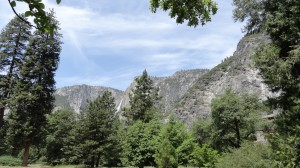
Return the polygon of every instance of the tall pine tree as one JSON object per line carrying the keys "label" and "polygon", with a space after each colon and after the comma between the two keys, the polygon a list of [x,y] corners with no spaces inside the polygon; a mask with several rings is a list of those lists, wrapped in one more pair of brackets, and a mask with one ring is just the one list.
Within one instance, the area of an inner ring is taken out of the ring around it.
{"label": "tall pine tree", "polygon": [[82,140],[79,145],[80,151],[81,151],[82,161],[91,167],[98,167],[108,162],[111,156],[107,156],[106,153],[110,153],[106,150],[114,150],[110,147],[116,140],[109,138],[114,134],[116,130],[114,130],[114,125],[117,119],[115,115],[116,110],[115,107],[114,99],[111,92],[105,91],[102,96],[100,96],[94,101],[89,103],[86,113],[83,118],[83,131],[81,134]]}
{"label": "tall pine tree", "polygon": [[[16,145],[20,145],[24,148],[23,161],[22,165],[27,167],[30,146],[38,144],[44,139],[44,131],[46,123],[46,115],[52,111],[53,107],[54,98],[53,94],[55,90],[55,82],[54,78],[55,72],[58,66],[60,52],[61,50],[61,34],[54,32],[54,36],[50,36],[50,34],[42,32],[38,30],[34,32],[34,36],[30,40],[30,42],[25,54],[24,63],[20,69],[20,78],[16,83],[16,85],[13,90],[13,106],[12,106],[8,121],[9,125],[8,134],[9,140]],[[54,17],[54,11],[48,14],[50,15],[53,23],[58,24]]]}
{"label": "tall pine tree", "polygon": [[139,77],[135,79],[136,85],[134,90],[132,90],[132,94],[129,95],[130,99],[130,108],[125,111],[125,115],[130,122],[133,121],[142,120],[140,121],[149,122],[152,118],[153,120],[155,109],[155,104],[156,102],[159,98],[158,93],[158,89],[154,87],[153,82],[148,74],[146,70],[144,70],[142,76]]}
{"label": "tall pine tree", "polygon": [[18,79],[20,75],[18,73],[22,64],[24,56],[24,52],[29,41],[31,34],[30,30],[30,26],[17,17],[16,17],[10,21],[2,31],[0,35],[0,93],[0,129],[3,124],[4,112],[7,107],[8,103],[8,99],[11,94],[12,88]]}

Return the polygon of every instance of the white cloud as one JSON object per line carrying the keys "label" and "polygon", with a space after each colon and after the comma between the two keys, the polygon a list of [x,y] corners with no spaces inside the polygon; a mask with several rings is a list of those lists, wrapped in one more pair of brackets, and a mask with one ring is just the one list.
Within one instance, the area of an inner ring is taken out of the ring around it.
{"label": "white cloud", "polygon": [[[159,11],[156,15],[149,12],[149,0],[133,0],[129,1],[119,0],[112,1],[100,0],[81,1],[67,0],[63,0],[60,5],[56,5],[55,1],[45,0],[46,8],[54,8],[56,12],[64,38],[63,51],[61,55],[61,63],[56,76],[58,87],[67,85],[87,83],[86,84],[111,86],[124,89],[134,77],[140,74],[144,68],[149,69],[150,75],[159,76],[163,74],[171,74],[180,69],[199,68],[211,68],[226,57],[232,55],[238,41],[242,35],[240,31],[240,24],[234,24],[231,18],[231,2],[218,0],[220,10],[218,14],[214,16],[212,22],[203,27],[195,28],[191,28],[184,25],[177,25],[174,19],[170,19],[167,13]],[[11,10],[7,7],[8,3],[1,0],[0,5],[1,7],[0,24],[7,23],[10,18],[14,16]],[[26,9],[24,5],[20,11]]]}

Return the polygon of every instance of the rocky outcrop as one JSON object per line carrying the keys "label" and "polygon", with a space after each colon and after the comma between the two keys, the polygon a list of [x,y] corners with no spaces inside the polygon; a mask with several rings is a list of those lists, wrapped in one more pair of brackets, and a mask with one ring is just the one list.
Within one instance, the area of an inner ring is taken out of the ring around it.
{"label": "rocky outcrop", "polygon": [[270,42],[267,37],[262,35],[257,35],[253,36],[244,37],[238,44],[236,52],[230,57],[226,59],[220,64],[215,67],[207,73],[197,79],[195,83],[179,101],[179,102],[174,105],[173,110],[178,118],[184,121],[188,125],[198,118],[207,118],[211,116],[211,112],[210,105],[211,101],[215,96],[223,93],[227,89],[232,89],[235,93],[239,94],[244,92],[257,94],[262,100],[268,99],[266,98],[275,95],[269,91],[267,86],[262,82],[262,78],[259,76],[259,72],[254,66],[251,60],[251,56],[255,53],[255,49],[259,46]]}
{"label": "rocky outcrop", "polygon": [[120,104],[122,95],[123,95],[123,91],[122,91],[115,89],[105,87],[97,86],[80,85],[76,85],[76,86],[63,87],[63,88],[57,90],[54,95],[56,99],[55,104],[55,110],[69,108],[67,109],[72,109],[76,112],[78,113],[87,106],[89,100],[90,101],[96,99],[98,96],[103,94],[105,90],[111,91],[113,96],[115,99],[115,101],[117,108],[119,104]]}
{"label": "rocky outcrop", "polygon": [[[210,71],[206,69],[194,69],[192,70],[182,70],[175,73],[171,76],[167,77],[151,77],[155,87],[159,89],[159,95],[161,99],[158,104],[158,105],[163,112],[166,113],[170,112],[170,110],[174,103],[178,101],[187,91],[194,83],[199,77],[208,72]],[[135,81],[131,83],[131,84],[125,91],[123,96],[122,97],[122,108],[130,106],[129,105],[129,94],[131,93],[135,86]]]}

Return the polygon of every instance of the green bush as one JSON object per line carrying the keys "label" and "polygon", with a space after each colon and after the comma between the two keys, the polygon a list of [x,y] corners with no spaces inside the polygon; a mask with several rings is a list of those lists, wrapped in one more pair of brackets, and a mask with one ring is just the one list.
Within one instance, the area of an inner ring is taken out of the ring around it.
{"label": "green bush", "polygon": [[245,143],[243,143],[241,147],[232,151],[231,153],[226,153],[223,157],[219,159],[218,163],[216,164],[216,168],[270,168],[275,167],[275,162],[272,158],[272,151],[269,145],[268,144],[264,144],[249,142]]}
{"label": "green bush", "polygon": [[22,162],[20,159],[10,156],[0,156],[0,165],[5,166],[20,166]]}

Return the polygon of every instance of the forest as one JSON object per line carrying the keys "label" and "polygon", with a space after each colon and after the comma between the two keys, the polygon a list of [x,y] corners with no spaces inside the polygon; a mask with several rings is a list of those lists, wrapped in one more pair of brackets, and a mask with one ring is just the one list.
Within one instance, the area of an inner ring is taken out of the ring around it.
{"label": "forest", "polygon": [[[74,167],[124,167],[131,166],[140,168],[149,166],[165,168],[188,167],[210,167],[223,168],[258,167],[262,168],[277,167],[295,168],[300,167],[300,36],[300,0],[265,0],[259,1],[233,0],[234,9],[233,14],[234,20],[246,23],[243,29],[246,37],[255,34],[266,34],[270,39],[270,43],[258,47],[253,55],[252,59],[256,67],[260,70],[260,74],[273,93],[280,93],[274,98],[270,98],[265,101],[260,100],[257,95],[248,93],[237,94],[229,88],[222,94],[216,96],[211,102],[211,118],[199,119],[188,127],[171,112],[166,121],[162,121],[163,116],[157,103],[161,98],[158,94],[159,89],[154,86],[152,80],[145,69],[141,76],[135,78],[136,85],[129,95],[129,107],[122,109],[122,115],[117,115],[115,102],[111,92],[107,91],[93,101],[89,102],[87,107],[79,114],[69,109],[54,110],[55,72],[58,67],[61,52],[62,36],[59,32],[59,22],[56,18],[53,10],[49,12],[44,11],[45,5],[40,1],[8,1],[13,9],[20,2],[28,2],[30,9],[24,14],[18,14],[1,30],[0,38],[0,165],[7,166],[27,166],[31,164],[40,164],[53,166],[64,165],[74,165]],[[168,0],[164,1],[156,0],[151,0],[151,11],[155,13],[158,8],[170,12],[170,17],[175,18],[177,23],[183,23],[187,21],[188,26],[205,25],[217,11],[217,4],[213,1],[192,0],[188,1]],[[262,112],[271,113],[276,110],[280,113],[272,120],[262,119]],[[256,134],[258,130],[263,131],[266,139],[262,142],[258,142]],[[35,26],[28,22],[28,16],[34,16]]]}

